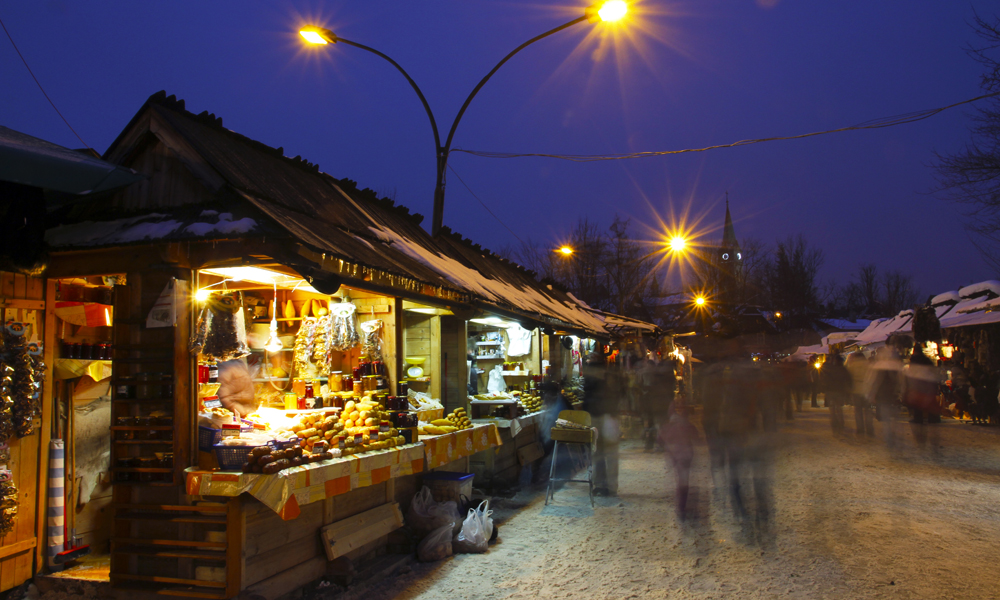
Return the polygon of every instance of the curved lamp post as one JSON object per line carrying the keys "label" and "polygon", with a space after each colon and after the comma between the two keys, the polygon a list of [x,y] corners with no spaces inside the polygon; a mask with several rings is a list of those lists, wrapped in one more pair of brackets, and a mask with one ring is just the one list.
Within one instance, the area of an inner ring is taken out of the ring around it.
{"label": "curved lamp post", "polygon": [[385,54],[370,47],[338,36],[328,29],[316,27],[308,27],[299,31],[300,35],[311,44],[323,45],[340,42],[372,53],[391,63],[406,79],[418,96],[430,120],[434,137],[437,169],[431,235],[436,235],[441,229],[443,221],[444,188],[445,172],[452,142],[460,120],[475,96],[493,75],[509,60],[524,48],[546,37],[585,21],[594,22],[602,21],[611,22],[623,18],[628,10],[625,0],[606,0],[586,9],[584,15],[558,26],[527,41],[516,48],[499,61],[474,88],[468,96],[458,112],[453,122],[443,145],[437,124],[432,111],[425,97],[419,87],[409,74],[395,61]]}

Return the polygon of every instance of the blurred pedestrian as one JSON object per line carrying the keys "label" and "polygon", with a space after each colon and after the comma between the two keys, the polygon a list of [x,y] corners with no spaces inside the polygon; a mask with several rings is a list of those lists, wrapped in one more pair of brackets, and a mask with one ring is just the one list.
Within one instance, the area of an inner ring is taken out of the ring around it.
{"label": "blurred pedestrian", "polygon": [[870,364],[862,352],[854,352],[848,355],[845,365],[851,377],[852,382],[851,399],[854,409],[856,432],[857,437],[874,437],[874,417],[872,406],[866,386],[870,383],[868,375]]}
{"label": "blurred pedestrian", "polygon": [[742,520],[748,517],[740,480],[742,475],[749,433],[754,426],[757,414],[758,371],[752,368],[746,363],[732,363],[724,370],[722,404],[719,414],[718,429],[719,440],[724,456],[730,501],[735,516]]}
{"label": "blurred pedestrian", "polygon": [[697,429],[690,421],[687,415],[687,408],[683,400],[674,401],[668,422],[660,429],[659,439],[668,454],[676,477],[675,508],[678,519],[685,520],[687,515],[687,502],[689,494],[689,481],[694,452],[694,443],[702,438]]}
{"label": "blurred pedestrian", "polygon": [[601,496],[616,496],[618,492],[620,427],[619,422],[619,393],[621,385],[618,371],[609,369],[605,358],[602,354],[596,352],[586,355],[583,365],[584,387],[584,409],[591,414],[593,424],[599,431],[593,458],[594,494]]}
{"label": "blurred pedestrian", "polygon": [[914,345],[909,363],[904,370],[904,379],[903,400],[910,412],[912,424],[924,424],[927,420],[928,415],[935,412],[937,403],[938,373],[931,359],[924,354],[922,345],[918,343]]}
{"label": "blurred pedestrian", "polygon": [[897,423],[900,411],[901,377],[902,362],[894,347],[888,346],[879,349],[876,358],[869,371],[870,382],[867,387],[870,401],[876,405],[876,416],[881,423],[885,444],[890,448],[895,447]]}
{"label": "blurred pedestrian", "polygon": [[831,352],[826,358],[820,371],[825,403],[830,412],[832,430],[836,435],[844,432],[844,423],[843,408],[851,394],[852,386],[851,376],[844,364],[839,353]]}

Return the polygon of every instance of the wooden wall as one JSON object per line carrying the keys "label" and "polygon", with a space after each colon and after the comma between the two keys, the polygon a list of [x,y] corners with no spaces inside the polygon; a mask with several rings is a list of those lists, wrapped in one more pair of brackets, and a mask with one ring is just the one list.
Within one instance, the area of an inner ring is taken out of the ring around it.
{"label": "wooden wall", "polygon": [[[294,520],[284,521],[270,509],[246,494],[230,502],[241,502],[243,517],[243,551],[240,559],[241,589],[271,600],[326,575],[329,563],[322,545],[320,528],[390,502],[399,502],[401,512],[405,513],[420,481],[421,475],[410,475],[302,506],[300,515]],[[384,552],[388,542],[388,536],[382,536],[345,555],[361,570],[364,562]]]}
{"label": "wooden wall", "polygon": [[[47,475],[47,450],[51,420],[51,377],[47,375],[43,391],[43,418],[32,434],[23,438],[12,437],[9,441],[9,468],[18,491],[18,512],[14,529],[0,540],[0,591],[6,591],[33,577],[37,560],[41,562],[45,545],[45,530],[44,511],[38,512],[38,502],[45,499]],[[44,280],[6,272],[0,272],[0,304],[2,308],[2,322],[11,319],[26,321],[34,319],[37,339],[44,343],[53,317],[44,311],[45,292],[54,293],[54,286],[46,286]],[[45,344],[45,361],[51,371],[53,356],[51,344]]]}
{"label": "wooden wall", "polygon": [[442,380],[443,375],[441,359],[441,319],[437,316],[411,312],[404,312],[403,320],[404,330],[404,352],[402,356],[404,363],[402,367],[404,371],[411,366],[405,363],[407,357],[421,357],[426,359],[421,366],[425,376],[430,376],[431,380],[427,383],[411,381],[410,385],[414,390],[428,393],[434,398],[441,398]]}
{"label": "wooden wall", "polygon": [[458,407],[468,408],[468,398],[467,387],[468,377],[467,354],[467,337],[466,320],[459,316],[444,315],[440,317],[441,323],[441,334],[440,353],[442,364],[442,380],[444,385],[441,399],[447,413]]}

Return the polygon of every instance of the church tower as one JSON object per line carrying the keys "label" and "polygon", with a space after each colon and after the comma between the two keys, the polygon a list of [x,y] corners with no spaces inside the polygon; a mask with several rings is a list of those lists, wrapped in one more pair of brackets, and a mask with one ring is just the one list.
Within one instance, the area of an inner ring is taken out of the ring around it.
{"label": "church tower", "polygon": [[742,252],[736,236],[729,206],[728,193],[727,191],[725,220],[722,240],[717,250],[716,261],[718,268],[718,286],[716,294],[720,303],[732,305],[738,301],[738,282],[742,273]]}

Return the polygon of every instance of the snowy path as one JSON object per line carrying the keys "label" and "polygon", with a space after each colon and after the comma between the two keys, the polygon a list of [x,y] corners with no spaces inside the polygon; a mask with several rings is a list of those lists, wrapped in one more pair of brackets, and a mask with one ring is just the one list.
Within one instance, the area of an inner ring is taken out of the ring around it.
{"label": "snowy path", "polygon": [[645,453],[633,444],[623,445],[620,498],[599,498],[597,508],[591,511],[583,485],[571,485],[556,492],[555,504],[545,507],[540,490],[525,491],[499,507],[508,515],[500,530],[501,540],[484,555],[462,555],[434,564],[422,564],[369,590],[368,598],[440,599],[627,598],[1000,598],[1000,430],[949,422],[934,427],[941,449],[919,449],[907,424],[902,424],[902,449],[890,454],[880,442],[832,437],[825,409],[806,409],[793,424],[781,424],[775,461],[773,536],[757,536],[752,526],[739,527],[723,497],[713,493],[705,446],[699,447],[692,477],[692,499],[697,517],[679,525],[673,509],[673,481],[662,454]]}

